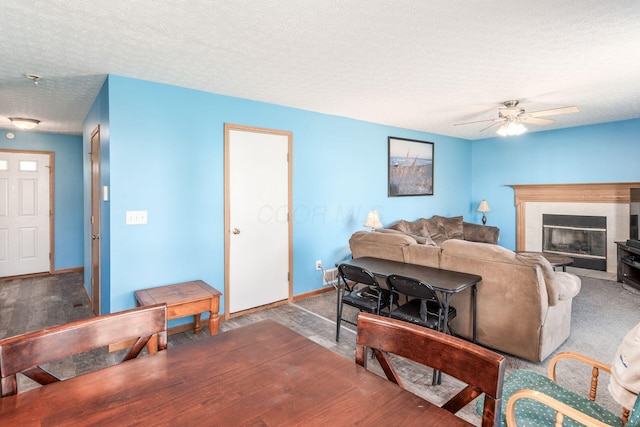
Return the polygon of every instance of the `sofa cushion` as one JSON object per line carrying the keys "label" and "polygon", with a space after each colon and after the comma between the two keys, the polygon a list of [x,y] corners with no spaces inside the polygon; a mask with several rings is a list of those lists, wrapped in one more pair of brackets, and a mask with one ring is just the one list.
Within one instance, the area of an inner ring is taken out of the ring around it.
{"label": "sofa cushion", "polygon": [[431,246],[436,246],[436,243],[432,239],[429,233],[424,220],[419,220],[412,222],[404,220],[400,220],[388,226],[388,229],[404,233],[412,237],[420,244]]}
{"label": "sofa cushion", "polygon": [[444,227],[447,239],[464,239],[463,226],[463,216],[449,217],[445,217],[434,215],[433,218],[437,219],[442,225]]}
{"label": "sofa cushion", "polygon": [[463,258],[471,258],[480,260],[496,262],[515,263],[515,259],[516,253],[508,249],[498,245],[480,244],[482,243],[454,240],[450,240],[443,244],[442,248],[448,252],[452,256]]}
{"label": "sofa cushion", "polygon": [[416,240],[417,243],[419,244],[435,246],[435,244],[430,237],[426,237],[418,235],[408,233],[404,233],[398,230],[389,228],[382,228],[373,230],[377,233],[405,234],[409,236]]}
{"label": "sofa cushion", "polygon": [[447,233],[445,228],[443,224],[438,217],[433,217],[430,219],[421,219],[426,225],[429,234],[432,239],[436,244],[436,245],[441,246],[447,239]]}
{"label": "sofa cushion", "polygon": [[499,229],[498,227],[475,224],[471,223],[463,222],[463,232],[464,240],[476,242],[488,243],[497,244],[499,239]]}

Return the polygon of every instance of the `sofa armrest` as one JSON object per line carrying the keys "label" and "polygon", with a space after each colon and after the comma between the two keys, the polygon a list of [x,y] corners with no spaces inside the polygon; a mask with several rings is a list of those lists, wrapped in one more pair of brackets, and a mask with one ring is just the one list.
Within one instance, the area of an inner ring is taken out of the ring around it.
{"label": "sofa armrest", "polygon": [[569,300],[575,297],[579,292],[581,288],[581,281],[578,276],[570,273],[562,272],[554,272],[552,281],[545,277],[545,279],[549,296],[549,305],[555,305],[558,301]]}
{"label": "sofa armrest", "polygon": [[581,288],[581,281],[579,277],[573,274],[564,272],[555,272],[549,261],[540,254],[523,252],[516,254],[516,259],[525,264],[534,266],[540,269],[542,273],[548,296],[548,304],[551,306],[557,305],[558,301],[569,300],[576,296],[579,292]]}
{"label": "sofa armrest", "polygon": [[481,225],[465,222],[463,222],[463,232],[464,240],[476,242],[486,243],[497,244],[499,239],[499,227]]}

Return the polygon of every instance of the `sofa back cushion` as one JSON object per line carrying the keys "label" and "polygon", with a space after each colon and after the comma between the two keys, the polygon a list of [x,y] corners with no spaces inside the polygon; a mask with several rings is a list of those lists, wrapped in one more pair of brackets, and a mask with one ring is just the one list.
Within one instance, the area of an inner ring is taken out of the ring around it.
{"label": "sofa back cushion", "polygon": [[463,222],[463,232],[464,240],[478,242],[497,244],[499,239],[499,229],[498,227],[475,224],[471,223]]}
{"label": "sofa back cushion", "polygon": [[416,244],[416,240],[406,234],[399,233],[373,232],[359,231],[350,236],[349,244],[353,258],[368,257],[372,257],[402,262],[405,261],[406,248],[411,244]]}
{"label": "sofa back cushion", "polygon": [[417,243],[432,246],[436,246],[436,243],[431,238],[426,227],[426,224],[420,223],[419,221],[411,222],[400,220],[390,225],[388,228],[378,229],[375,232],[382,232],[403,233],[415,239]]}
{"label": "sofa back cushion", "polygon": [[445,217],[434,215],[432,219],[436,220],[441,224],[445,231],[447,239],[464,239],[463,222],[463,216],[449,217]]}

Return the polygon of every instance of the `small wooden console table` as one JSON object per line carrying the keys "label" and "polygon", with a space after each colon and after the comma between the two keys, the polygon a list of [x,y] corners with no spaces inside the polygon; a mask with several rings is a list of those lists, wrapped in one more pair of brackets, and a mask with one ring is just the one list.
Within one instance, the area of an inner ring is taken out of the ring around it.
{"label": "small wooden console table", "polygon": [[209,311],[209,318],[208,323],[210,335],[217,334],[219,327],[219,300],[221,293],[217,290],[201,280],[197,280],[136,291],[135,294],[137,306],[143,306],[163,303],[167,303],[167,315],[169,320],[194,315],[194,333],[199,333],[202,328],[200,320],[201,313]]}

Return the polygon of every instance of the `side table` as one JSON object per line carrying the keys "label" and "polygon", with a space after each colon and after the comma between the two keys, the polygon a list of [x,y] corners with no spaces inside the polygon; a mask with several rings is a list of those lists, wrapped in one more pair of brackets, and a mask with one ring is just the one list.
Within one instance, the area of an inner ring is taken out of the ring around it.
{"label": "side table", "polygon": [[566,273],[566,266],[573,264],[574,261],[572,257],[546,252],[519,251],[516,253],[528,253],[533,254],[540,255],[547,259],[555,271],[555,267],[562,267],[562,271]]}
{"label": "side table", "polygon": [[194,315],[194,333],[199,333],[202,328],[200,320],[201,313],[209,311],[209,318],[208,323],[210,335],[218,334],[219,326],[219,300],[221,293],[217,290],[201,280],[187,282],[140,290],[135,292],[136,302],[137,306],[143,306],[164,303],[167,305],[167,312],[168,320],[179,318],[191,315]]}

